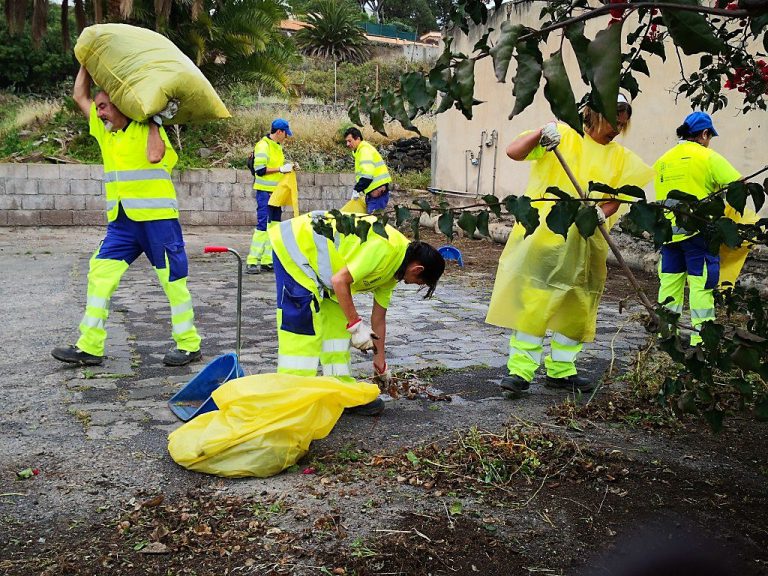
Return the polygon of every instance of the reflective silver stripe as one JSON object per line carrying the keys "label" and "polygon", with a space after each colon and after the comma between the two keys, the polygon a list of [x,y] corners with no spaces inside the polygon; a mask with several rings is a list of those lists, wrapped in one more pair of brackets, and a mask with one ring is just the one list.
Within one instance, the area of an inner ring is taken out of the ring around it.
{"label": "reflective silver stripe", "polygon": [[509,349],[509,353],[510,357],[517,355],[521,355],[526,356],[534,362],[540,365],[541,361],[542,351],[541,349],[534,351],[522,350],[510,345]]}
{"label": "reflective silver stripe", "polygon": [[104,183],[135,181],[144,180],[171,180],[171,177],[169,173],[162,169],[144,169],[140,170],[126,170],[105,172],[104,177]]}
{"label": "reflective silver stripe", "polygon": [[675,234],[680,234],[687,235],[691,233],[682,227],[674,226],[672,228],[672,233]]}
{"label": "reflective silver stripe", "polygon": [[259,241],[257,242],[252,242],[251,247],[252,251],[253,250],[263,249],[265,247],[266,243],[267,242]]}
{"label": "reflective silver stripe", "polygon": [[278,369],[288,369],[299,370],[316,371],[319,361],[319,357],[309,357],[278,354]]}
{"label": "reflective silver stripe", "polygon": [[691,319],[694,320],[711,319],[715,318],[715,312],[714,308],[710,308],[706,309],[691,309]]}
{"label": "reflective silver stripe", "polygon": [[327,290],[333,291],[331,279],[332,277],[332,270],[329,247],[328,246],[328,239],[318,234],[313,232],[313,235],[317,251],[318,268],[319,280]]}
{"label": "reflective silver stripe", "polygon": [[171,306],[171,312],[172,316],[174,316],[190,310],[193,308],[191,299],[185,302],[175,306]]}
{"label": "reflective silver stripe", "polygon": [[87,306],[103,309],[107,309],[109,300],[110,299],[93,296],[89,296],[87,299]]}
{"label": "reflective silver stripe", "polygon": [[347,376],[351,375],[350,369],[348,364],[336,363],[338,364],[323,364],[322,367],[323,376]]}
{"label": "reflective silver stripe", "polygon": [[254,177],[254,183],[260,185],[270,188],[274,188],[279,184],[277,183],[279,182],[262,178],[258,177]]}
{"label": "reflective silver stripe", "polygon": [[98,318],[88,315],[84,315],[82,320],[80,324],[87,327],[91,328],[95,328],[104,329],[105,321],[103,318]]}
{"label": "reflective silver stripe", "polygon": [[185,332],[194,328],[194,320],[189,320],[184,322],[178,323],[173,323],[173,327],[172,334],[181,334]]}
{"label": "reflective silver stripe", "polygon": [[573,363],[578,355],[578,351],[569,351],[553,347],[551,351],[551,357],[553,361],[560,362],[566,362]]}
{"label": "reflective silver stripe", "polygon": [[374,166],[377,166],[383,164],[383,162],[378,164],[372,160],[362,160],[357,163],[361,166],[365,164],[370,164]]}
{"label": "reflective silver stripe", "polygon": [[293,261],[313,282],[317,287],[319,292],[322,292],[322,285],[305,255],[299,250],[290,220],[280,223],[281,231],[281,235],[286,249],[290,257]]}
{"label": "reflective silver stripe", "polygon": [[259,154],[254,154],[254,160],[260,158],[268,159],[268,154],[264,153],[257,153]]}
{"label": "reflective silver stripe", "polygon": [[582,342],[575,340],[569,338],[564,335],[554,332],[552,340],[557,343],[564,346],[568,346],[572,347],[580,345]]}
{"label": "reflective silver stripe", "polygon": [[358,180],[363,177],[372,177],[372,174],[361,172],[356,172],[355,175],[356,179]]}
{"label": "reflective silver stripe", "polygon": [[108,212],[117,206],[117,201],[107,201],[106,204],[106,208]]}
{"label": "reflective silver stripe", "polygon": [[516,331],[513,338],[519,341],[541,346],[543,342],[543,337],[539,337],[522,332]]}
{"label": "reflective silver stripe", "polygon": [[124,208],[129,209],[159,209],[170,208],[178,211],[178,204],[177,200],[169,198],[128,199],[123,198],[120,201]]}
{"label": "reflective silver stripe", "polygon": [[350,338],[342,338],[340,339],[334,339],[324,340],[322,343],[322,351],[327,353],[340,352],[345,352],[349,350],[350,344]]}
{"label": "reflective silver stripe", "polygon": [[669,207],[673,207],[679,204],[680,202],[679,200],[675,199],[670,199],[668,198],[663,201],[660,203],[664,206]]}
{"label": "reflective silver stripe", "polygon": [[387,173],[376,177],[372,180],[371,185],[373,185],[379,182],[381,182],[385,180],[390,179],[390,175]]}
{"label": "reflective silver stripe", "polygon": [[258,172],[260,170],[267,167],[266,164],[254,164],[254,171]]}

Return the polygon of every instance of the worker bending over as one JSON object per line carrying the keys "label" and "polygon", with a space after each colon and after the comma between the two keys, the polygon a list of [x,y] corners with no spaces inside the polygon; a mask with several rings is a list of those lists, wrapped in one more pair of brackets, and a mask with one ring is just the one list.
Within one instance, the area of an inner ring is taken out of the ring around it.
{"label": "worker bending over", "polygon": [[[318,364],[322,365],[323,375],[352,380],[350,368],[350,344],[361,351],[372,350],[374,374],[385,380],[389,378],[385,352],[386,314],[395,285],[400,281],[427,287],[425,298],[431,297],[445,268],[444,258],[429,244],[409,240],[392,226],[385,226],[386,238],[370,229],[364,242],[356,234],[341,234],[337,232],[334,217],[319,210],[286,221],[268,230],[273,249],[277,294],[278,372],[306,376],[316,376]],[[353,293],[372,292],[374,301],[369,324],[359,316],[353,300]],[[378,415],[384,408],[383,400],[378,399],[370,403],[350,410],[363,415]],[[334,229],[334,240],[317,233],[314,228],[314,221],[324,218]],[[372,216],[360,216],[372,224],[377,220]]]}

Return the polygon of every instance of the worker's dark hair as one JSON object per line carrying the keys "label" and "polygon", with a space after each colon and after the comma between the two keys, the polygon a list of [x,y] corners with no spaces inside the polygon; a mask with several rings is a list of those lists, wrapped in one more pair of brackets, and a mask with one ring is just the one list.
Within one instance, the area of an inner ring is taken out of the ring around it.
{"label": "worker's dark hair", "polygon": [[396,275],[399,280],[403,279],[407,266],[413,262],[417,262],[424,267],[420,277],[428,288],[424,298],[429,298],[433,295],[437,284],[445,269],[445,261],[442,255],[434,247],[427,243],[419,241],[413,241],[407,246],[405,257]]}
{"label": "worker's dark hair", "polygon": [[682,139],[689,140],[694,140],[703,134],[707,129],[701,130],[694,133],[690,131],[690,125],[684,123],[676,129],[676,133],[677,137]]}
{"label": "worker's dark hair", "polygon": [[363,137],[361,132],[358,128],[353,126],[346,129],[343,135],[344,137],[345,138],[350,135],[355,139],[360,141]]}

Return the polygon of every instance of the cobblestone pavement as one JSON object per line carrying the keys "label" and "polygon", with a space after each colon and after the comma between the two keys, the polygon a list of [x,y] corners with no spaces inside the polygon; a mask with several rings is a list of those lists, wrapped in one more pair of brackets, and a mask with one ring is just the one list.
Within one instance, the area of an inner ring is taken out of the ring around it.
{"label": "cobblestone pavement", "polygon": [[[2,269],[0,309],[5,320],[0,352],[0,385],[4,406],[0,429],[0,492],[16,492],[12,485],[16,470],[36,465],[46,472],[47,490],[34,495],[34,502],[52,516],[76,507],[84,499],[94,506],[108,495],[150,485],[166,488],[217,481],[180,469],[168,458],[165,435],[180,425],[166,406],[167,399],[205,365],[201,362],[182,368],[165,368],[161,358],[172,344],[168,304],[152,269],[143,257],[129,269],[113,299],[108,324],[107,359],[103,366],[88,369],[67,367],[49,356],[53,346],[74,342],[85,299],[88,258],[104,232],[102,228],[0,229],[0,263]],[[480,274],[468,274],[449,261],[449,270],[432,300],[423,300],[411,286],[398,286],[388,314],[388,359],[392,370],[469,369],[458,398],[434,411],[422,401],[392,400],[384,416],[375,423],[357,418],[342,418],[329,439],[315,445],[320,450],[346,443],[402,444],[441,435],[459,426],[497,426],[512,415],[530,415],[543,410],[546,403],[504,401],[493,382],[503,374],[509,332],[483,323],[493,280]],[[203,343],[204,361],[235,349],[236,261],[230,254],[202,255],[204,244],[226,245],[246,252],[251,232],[192,227],[186,233],[190,263],[190,287]],[[276,361],[273,274],[244,275],[241,363],[250,374],[274,371]],[[601,306],[596,343],[587,346],[581,358],[582,372],[597,378],[612,364],[628,360],[647,338],[642,328],[627,311],[619,315],[617,302],[606,299]],[[370,360],[355,353],[353,368],[363,377],[371,373]],[[269,480],[273,487],[299,481],[281,476]],[[0,497],[0,509],[14,509],[20,503]],[[541,394],[556,401],[563,395],[547,390]],[[370,308],[370,299],[361,298],[363,310]]]}

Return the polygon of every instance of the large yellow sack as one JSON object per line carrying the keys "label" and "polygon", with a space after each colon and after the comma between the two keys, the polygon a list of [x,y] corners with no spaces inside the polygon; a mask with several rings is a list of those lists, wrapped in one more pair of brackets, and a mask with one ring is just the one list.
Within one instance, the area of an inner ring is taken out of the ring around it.
{"label": "large yellow sack", "polygon": [[[745,241],[739,248],[730,248],[725,245],[721,245],[719,253],[720,259],[720,267],[719,286],[723,288],[725,284],[735,285],[751,248],[751,244]],[[757,222],[759,218],[756,212],[746,207],[741,215],[727,203],[724,216],[742,224],[753,224]]]}
{"label": "large yellow sack", "polygon": [[188,422],[170,434],[168,449],[172,458],[180,465],[191,470],[229,477],[267,477],[278,473],[293,464],[307,452],[311,441],[328,435],[345,408],[372,402],[379,394],[379,387],[368,383],[351,381],[347,383],[331,377],[306,377],[283,374],[261,374],[228,381],[213,392],[212,397],[220,410],[205,413]]}
{"label": "large yellow sack", "polygon": [[283,177],[279,182],[275,190],[270,195],[268,205],[276,207],[291,206],[293,210],[293,217],[299,216],[297,178],[295,172],[290,172]]}
{"label": "large yellow sack", "polygon": [[364,195],[359,197],[354,199],[349,200],[340,210],[341,212],[348,213],[354,213],[367,214],[367,207]]}
{"label": "large yellow sack", "polygon": [[153,31],[124,24],[99,24],[85,28],[78,39],[74,50],[78,61],[86,68],[96,84],[108,93],[112,102],[128,117],[137,121],[143,121],[165,109],[171,99],[179,102],[179,109],[169,123],[178,124],[197,121],[203,121],[230,117],[229,112],[209,82],[196,65],[167,38]]}

